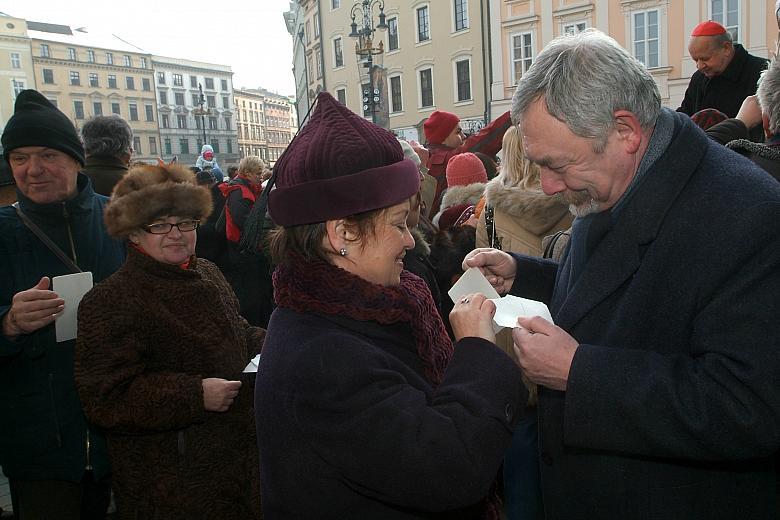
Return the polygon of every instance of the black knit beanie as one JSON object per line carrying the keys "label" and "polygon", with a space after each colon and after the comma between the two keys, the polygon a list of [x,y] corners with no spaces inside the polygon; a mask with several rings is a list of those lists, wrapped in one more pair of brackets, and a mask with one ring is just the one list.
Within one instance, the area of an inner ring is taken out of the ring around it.
{"label": "black knit beanie", "polygon": [[17,148],[29,146],[40,146],[59,150],[71,156],[83,166],[85,162],[85,155],[82,143],[73,124],[64,113],[37,91],[30,89],[21,92],[17,97],[15,104],[14,115],[8,120],[1,138],[5,158],[7,161],[9,152]]}

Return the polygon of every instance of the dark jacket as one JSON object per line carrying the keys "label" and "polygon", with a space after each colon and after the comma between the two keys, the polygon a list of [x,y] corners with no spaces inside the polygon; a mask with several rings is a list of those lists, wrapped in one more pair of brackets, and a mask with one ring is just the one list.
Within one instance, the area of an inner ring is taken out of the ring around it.
{"label": "dark jacket", "polygon": [[[74,340],[56,343],[55,326],[52,324],[11,342],[0,334],[0,415],[2,422],[0,429],[0,463],[5,474],[14,479],[27,480],[51,479],[81,481],[88,459],[98,479],[110,471],[104,438],[97,430],[90,429],[89,437],[91,450],[87,455],[87,425],[75,387],[73,371]],[[124,245],[107,235],[103,221],[103,211],[108,199],[94,193],[87,177],[79,174],[77,197],[64,203],[37,205],[17,191],[20,207],[64,252],[73,258],[68,233],[73,237],[76,262],[82,270],[92,272],[94,282],[99,282],[119,268],[125,257]],[[0,209],[0,319],[8,312],[13,295],[36,285],[42,276],[51,277],[70,274],[70,270],[21,222],[11,206]]]}
{"label": "dark jacket", "polygon": [[692,76],[681,105],[677,111],[686,113],[690,116],[705,108],[714,108],[732,118],[736,116],[742,103],[746,97],[755,94],[760,73],[766,68],[768,63],[766,59],[751,55],[739,44],[734,44],[735,53],[732,60],[722,74],[709,78],[698,70]]}
{"label": "dark jacket", "polygon": [[780,136],[775,136],[767,141],[765,144],[757,143],[744,139],[733,140],[727,144],[728,148],[737,152],[746,157],[772,175],[776,180],[780,181]]}
{"label": "dark jacket", "polygon": [[[539,429],[544,500],[547,519],[664,519],[709,520],[742,518],[777,520],[773,458],[780,441],[780,363],[777,347],[780,329],[780,185],[755,165],[709,140],[687,117],[677,116],[672,143],[651,169],[603,239],[595,246],[579,279],[562,302],[557,297],[550,307],[555,323],[580,342],[571,366],[566,393],[539,387]],[[512,293],[550,301],[558,264],[518,255],[518,272]]]}
{"label": "dark jacket", "polygon": [[430,290],[440,316],[442,311],[439,289],[436,278],[435,268],[431,263],[429,258],[431,251],[430,246],[419,229],[413,227],[410,231],[415,241],[415,247],[407,252],[403,259],[404,267],[407,271],[411,272],[423,279]]}
{"label": "dark jacket", "polygon": [[227,412],[209,412],[204,409],[202,379],[214,377],[238,381],[250,358],[261,348],[264,330],[249,326],[238,314],[236,298],[217,267],[205,259],[193,259],[188,269],[163,264],[130,247],[127,262],[119,271],[89,292],[79,307],[79,334],[76,347],[75,378],[87,417],[106,431],[114,474],[113,483],[119,519],[252,519],[260,516],[257,447],[250,385],[244,385]]}
{"label": "dark jacket", "polygon": [[468,137],[461,146],[454,148],[441,144],[428,144],[429,156],[426,166],[429,174],[437,180],[437,186],[433,201],[428,211],[428,216],[432,217],[438,213],[440,209],[441,199],[444,191],[447,187],[446,172],[446,166],[450,158],[458,154],[466,152],[479,152],[489,155],[496,155],[501,149],[504,134],[511,125],[510,113],[507,111],[478,132]]}
{"label": "dark jacket", "polygon": [[101,195],[110,196],[115,185],[128,171],[128,166],[116,157],[108,156],[92,156],[87,158],[83,171],[91,180],[95,191]]}
{"label": "dark jacket", "polygon": [[206,220],[201,222],[197,230],[196,255],[199,258],[206,258],[221,268],[223,268],[227,251],[227,240],[224,227],[225,223],[223,212],[225,204],[225,199],[220,189],[219,184],[215,184],[209,188],[212,199],[213,208],[212,212]]}
{"label": "dark jacket", "polygon": [[518,370],[496,346],[479,338],[466,338],[457,343],[442,383],[434,389],[423,374],[423,367],[407,324],[386,325],[312,313],[304,314],[279,307],[272,316],[257,377],[256,400],[264,515],[268,519],[363,519],[480,518],[472,505],[485,497],[511,437],[512,430],[526,398]]}

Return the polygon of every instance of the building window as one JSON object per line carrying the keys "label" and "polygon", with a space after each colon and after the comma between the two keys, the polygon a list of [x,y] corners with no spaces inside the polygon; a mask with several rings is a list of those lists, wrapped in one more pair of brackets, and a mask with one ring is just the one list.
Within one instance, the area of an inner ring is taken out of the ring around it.
{"label": "building window", "polygon": [[116,75],[110,74],[108,76],[108,87],[116,89],[117,87],[117,82]]}
{"label": "building window", "polygon": [[112,114],[121,115],[120,104],[118,103],[113,103],[111,104],[112,108]]}
{"label": "building window", "polygon": [[731,34],[734,43],[739,41],[739,0],[710,0],[710,19],[723,25]]}
{"label": "building window", "polygon": [[87,54],[88,62],[90,63],[94,63],[95,61],[95,54],[94,50],[89,49],[88,51],[87,49]]}
{"label": "building window", "polygon": [[187,119],[185,115],[177,115],[177,128],[182,129],[186,129],[187,127]]}
{"label": "building window", "polygon": [[223,91],[227,91],[228,89],[228,83],[226,79],[222,79],[220,80],[221,86],[221,90]]}
{"label": "building window", "polygon": [[172,149],[171,142],[170,138],[165,138],[164,141],[165,154],[170,155],[172,154]]}
{"label": "building window", "polygon": [[68,53],[68,59],[72,61],[76,61],[77,59],[76,52],[75,48],[69,48],[67,49]]}
{"label": "building window", "polygon": [[131,56],[127,55],[124,55],[124,66],[127,67],[132,67],[132,61]]}
{"label": "building window", "polygon": [[189,76],[190,80],[190,87],[192,88],[196,88],[198,87],[197,78],[196,76],[191,76],[193,75]]}
{"label": "building window", "polygon": [[196,150],[199,151],[201,150],[203,145],[203,142],[199,137],[196,141]]}
{"label": "building window", "polygon": [[218,129],[217,124],[217,118],[212,116],[213,117],[209,117],[209,129],[212,130],[216,130]]}
{"label": "building window", "polygon": [[420,104],[421,108],[432,107],[434,104],[432,78],[432,69],[428,68],[419,71],[420,92]]}
{"label": "building window", "polygon": [[306,20],[305,25],[305,36],[306,44],[308,44],[311,42],[310,29],[310,22]]}
{"label": "building window", "polygon": [[145,57],[140,57],[139,60],[139,67],[142,69],[146,69],[147,67],[147,61]]}
{"label": "building window", "polygon": [[183,86],[183,77],[181,74],[173,73],[172,76],[173,85],[176,86]]}
{"label": "building window", "polygon": [[587,26],[586,22],[580,21],[581,22],[568,23],[563,26],[563,34],[568,35],[574,35],[579,33],[585,30]]}
{"label": "building window", "polygon": [[232,154],[233,152],[233,145],[232,140],[228,139],[226,142],[227,146],[227,152],[228,154]]}
{"label": "building window", "polygon": [[313,21],[314,31],[314,35],[317,39],[320,35],[319,19],[318,16],[314,16]]}
{"label": "building window", "polygon": [[160,118],[161,126],[164,130],[170,128],[169,115],[167,114],[162,114]]}
{"label": "building window", "polygon": [[110,65],[113,65],[113,55],[111,52],[107,52],[106,55],[106,63]]}
{"label": "building window", "polygon": [[343,67],[344,63],[343,58],[343,49],[342,40],[340,37],[333,40],[334,62],[335,67]]}
{"label": "building window", "polygon": [[149,137],[149,152],[151,155],[155,155],[158,153],[157,150],[157,145],[156,138],[154,137]]}
{"label": "building window", "polygon": [[467,0],[454,0],[454,23],[455,31],[463,30],[469,27],[468,16],[468,4]]}
{"label": "building window", "polygon": [[134,82],[134,78],[130,76],[127,76],[126,79],[126,89],[131,90],[135,90]]}
{"label": "building window", "polygon": [[129,103],[129,120],[134,121],[138,121],[138,111],[137,104],[135,103]]}
{"label": "building window", "polygon": [[188,139],[180,139],[180,153],[183,154],[189,154],[189,146]]}
{"label": "building window", "polygon": [[207,104],[208,108],[216,108],[216,97],[213,95],[208,95],[210,96],[206,96]]}
{"label": "building window", "polygon": [[184,93],[176,92],[174,94],[175,101],[175,105],[178,106],[184,106],[185,102],[184,101]]}
{"label": "building window", "polygon": [[99,87],[99,78],[97,73],[89,73],[89,85],[92,87]]}
{"label": "building window", "polygon": [[471,100],[471,87],[470,66],[470,62],[467,58],[456,62],[456,71],[457,93],[457,102]]}
{"label": "building window", "polygon": [[21,69],[21,61],[20,54],[18,53],[10,53],[11,68],[16,69]]}
{"label": "building window", "polygon": [[219,145],[219,141],[217,139],[213,139],[211,142],[211,145],[215,154],[218,153],[220,153]]}
{"label": "building window", "polygon": [[84,119],[84,111],[83,102],[81,101],[74,101],[74,115],[76,119]]}
{"label": "building window", "polygon": [[192,96],[192,105],[194,106],[198,106],[200,103],[199,94],[197,93],[193,93]]}
{"label": "building window", "polygon": [[336,9],[340,8],[340,0],[331,0],[331,9]]}
{"label": "building window", "polygon": [[41,44],[40,51],[40,56],[46,58],[50,57],[50,52],[49,45],[45,44]]}
{"label": "building window", "polygon": [[145,108],[146,121],[150,122],[154,121],[154,113],[153,106],[146,103]]}
{"label": "building window", "polygon": [[43,83],[48,84],[53,84],[54,82],[53,70],[51,69],[42,69],[43,75]]}
{"label": "building window", "polygon": [[13,99],[14,97],[14,101],[18,95],[24,90],[25,90],[25,84],[23,80],[20,80],[12,79]]}
{"label": "building window", "polygon": [[[314,69],[313,64],[313,56],[314,55],[310,54],[307,56],[308,66],[308,71],[309,75]],[[313,83],[310,77],[309,79],[309,83]]]}
{"label": "building window", "polygon": [[229,96],[222,96],[222,104],[223,108],[228,109],[230,108],[230,100]]}
{"label": "building window", "polygon": [[142,154],[140,137],[136,136],[134,136],[133,143],[133,153],[138,154]]}
{"label": "building window", "polygon": [[158,72],[157,74],[157,78],[158,84],[163,85],[167,84],[166,83],[165,78],[165,73],[163,72]]}
{"label": "building window", "polygon": [[421,43],[430,39],[429,6],[425,6],[423,7],[417,8],[416,12],[417,32],[417,41]]}
{"label": "building window", "polygon": [[388,39],[388,51],[393,51],[399,49],[398,28],[398,20],[396,16],[387,20],[388,30],[387,29]]}
{"label": "building window", "polygon": [[522,76],[533,63],[533,57],[532,36],[529,32],[512,36],[512,56],[514,79],[514,83],[517,84]]}
{"label": "building window", "polygon": [[56,98],[47,98],[53,105],[55,108],[58,107],[58,103]]}
{"label": "building window", "polygon": [[341,88],[336,90],[336,96],[339,102],[344,105],[346,106],[346,90],[345,88]]}
{"label": "building window", "polygon": [[142,90],[145,91],[151,91],[151,82],[149,78],[142,78]]}
{"label": "building window", "polygon": [[318,51],[316,61],[316,68],[317,78],[322,78],[322,73],[323,69],[322,58],[321,54]]}
{"label": "building window", "polygon": [[93,114],[96,116],[102,116],[103,114],[102,103],[100,102],[93,102]]}
{"label": "building window", "polygon": [[634,12],[632,18],[634,23],[633,32],[633,42],[634,56],[648,68],[659,67],[659,36],[658,13],[657,9],[643,12]]}
{"label": "building window", "polygon": [[164,105],[168,105],[167,92],[163,91],[159,91],[159,94],[160,104]]}
{"label": "building window", "polygon": [[70,85],[75,86],[79,86],[80,84],[80,73],[77,71],[70,71],[69,74],[70,81]]}
{"label": "building window", "polygon": [[394,76],[390,78],[390,111],[393,113],[397,113],[403,111],[402,96],[401,80],[401,76]]}
{"label": "building window", "polygon": [[212,78],[205,78],[205,85],[207,89],[215,90],[214,89],[214,79]]}
{"label": "building window", "polygon": [[224,119],[225,121],[225,128],[226,130],[230,130],[232,129],[231,127],[232,123],[231,118],[226,116]]}
{"label": "building window", "polygon": [[195,116],[196,129],[200,129],[199,130],[202,128],[201,124],[201,120],[203,116],[197,116],[196,118]]}

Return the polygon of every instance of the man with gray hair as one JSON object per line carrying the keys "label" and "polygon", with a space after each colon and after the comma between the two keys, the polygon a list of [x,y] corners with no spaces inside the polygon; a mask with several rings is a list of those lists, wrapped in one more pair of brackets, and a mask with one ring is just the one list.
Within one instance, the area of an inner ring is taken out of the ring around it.
{"label": "man with gray hair", "polygon": [[83,126],[81,130],[86,156],[86,162],[83,172],[91,179],[94,191],[102,195],[110,196],[114,186],[127,172],[132,154],[133,133],[128,123],[118,115],[96,116],[87,121]]}
{"label": "man with gray hair", "polygon": [[659,91],[648,71],[613,40],[595,30],[553,40],[521,79],[512,103],[512,118],[522,131],[525,155],[540,166],[543,192],[566,201],[577,214],[569,247],[560,263],[481,248],[467,255],[463,267],[479,267],[497,290],[548,302],[555,324],[540,317],[520,317],[513,334],[519,366],[539,388],[539,440],[544,507],[547,519],[777,519],[774,455],[780,444],[780,362],[777,346],[780,328],[780,185],[754,164],[708,139],[686,116],[661,107]]}

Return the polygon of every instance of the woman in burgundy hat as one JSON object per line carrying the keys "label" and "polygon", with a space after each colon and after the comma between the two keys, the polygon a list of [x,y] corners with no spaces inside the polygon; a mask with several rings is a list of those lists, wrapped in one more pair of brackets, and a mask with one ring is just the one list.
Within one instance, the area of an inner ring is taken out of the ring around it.
{"label": "woman in burgundy hat", "polygon": [[457,342],[450,342],[425,282],[403,269],[403,257],[415,245],[406,224],[411,199],[418,191],[420,175],[393,135],[351,112],[325,92],[320,94],[311,119],[276,164],[275,187],[269,194],[269,212],[277,227],[269,244],[277,268],[274,274],[275,310],[270,321],[256,382],[256,413],[259,445],[263,512],[266,519],[499,518],[492,487],[515,422],[527,395],[514,360],[493,344],[492,316],[496,307],[481,294],[469,295],[458,302],[451,316]]}

